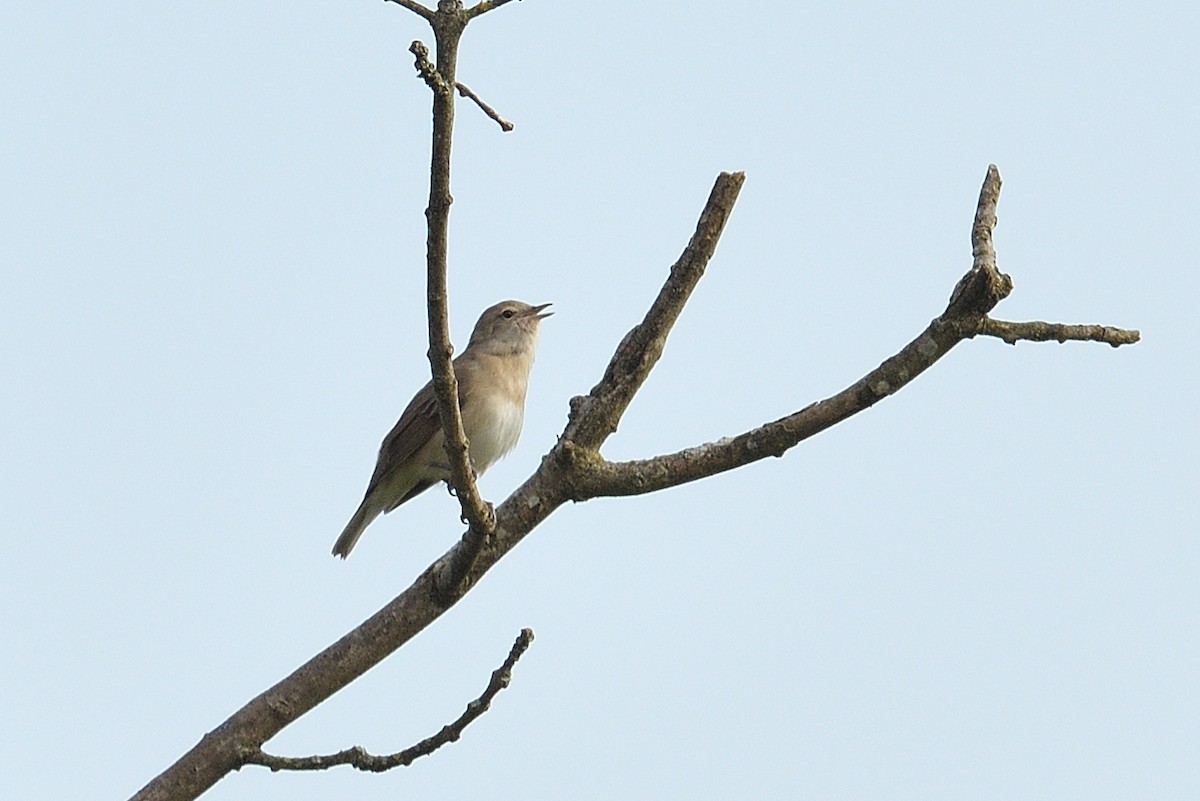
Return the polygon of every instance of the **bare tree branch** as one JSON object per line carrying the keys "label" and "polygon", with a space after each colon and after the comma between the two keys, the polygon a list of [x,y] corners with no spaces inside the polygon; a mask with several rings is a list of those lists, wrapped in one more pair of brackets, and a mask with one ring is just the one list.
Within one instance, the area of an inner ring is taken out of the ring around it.
{"label": "bare tree branch", "polygon": [[[570,418],[562,436],[531,477],[495,510],[496,527],[492,536],[471,538],[472,531],[418,577],[412,585],[372,617],[239,710],[135,796],[136,801],[194,798],[230,771],[246,764],[272,736],[390,654],[435,620],[524,537],[567,500],[607,495],[639,494],[708,476],[772,455],[780,455],[793,445],[896,392],[965,338],[1008,330],[1038,338],[1037,324],[1013,324],[990,320],[986,313],[1013,288],[1010,279],[997,270],[990,239],[999,187],[999,174],[991,167],[980,199],[973,236],[974,264],[958,285],[946,310],[906,347],[841,393],[733,438],[640,462],[608,463],[597,452],[661,354],[668,332],[712,255],[744,178],[741,174],[722,174],[717,180],[693,236],[643,321],[623,338],[602,379],[587,397],[573,398]],[[1137,340],[1137,331],[1062,326],[1048,329],[1059,335],[1102,332],[1110,344]],[[438,576],[462,575],[450,594]]]}
{"label": "bare tree branch", "polygon": [[413,0],[390,0],[428,20],[435,33],[437,64],[430,63],[425,45],[413,42],[416,69],[434,94],[427,246],[427,296],[430,363],[454,489],[469,527],[462,539],[386,606],[269,689],[247,703],[134,796],[135,801],[194,799],[230,772],[250,763],[280,769],[315,769],[346,763],[370,771],[408,762],[456,739],[508,682],[511,669],[533,636],[524,631],[481,697],[440,733],[400,753],[376,757],[357,747],[335,754],[294,759],[267,755],[261,746],[291,723],[369,670],[437,619],[531,531],[565,502],[604,495],[640,494],[713,475],[786,450],[902,388],[962,340],[981,335],[1015,340],[1094,340],[1116,345],[1138,341],[1138,332],[1099,326],[1001,322],[987,316],[1012,290],[1012,280],[998,270],[992,238],[1001,183],[998,169],[990,165],[980,195],[971,233],[973,266],[955,287],[945,311],[908,345],[842,392],[732,438],[645,460],[617,463],[605,462],[599,451],[661,355],[669,332],[712,256],[744,180],[742,173],[724,173],[718,178],[691,239],[641,323],[622,339],[599,383],[585,396],[573,398],[567,427],[536,471],[495,510],[480,497],[469,462],[451,356],[446,297],[447,231],[450,206],[450,169],[455,87],[504,127],[497,113],[456,80],[457,48],[468,21],[506,4],[511,0],[483,0],[465,11],[461,0],[438,0],[436,12]]}
{"label": "bare tree branch", "polygon": [[585,397],[572,398],[570,419],[562,437],[575,447],[595,452],[610,434],[615,431],[622,415],[660,357],[671,329],[707,266],[744,182],[744,173],[721,173],[714,185],[695,232],[642,322],[628,333],[617,348],[600,383]]}
{"label": "bare tree branch", "polygon": [[450,486],[459,500],[463,520],[470,525],[463,541],[465,548],[439,577],[443,593],[455,593],[479,550],[495,528],[494,508],[480,495],[469,459],[469,444],[464,431],[456,378],[451,359],[453,349],[449,339],[447,285],[447,252],[449,211],[453,199],[450,193],[450,164],[454,115],[454,87],[458,45],[467,20],[460,3],[443,0],[432,20],[437,46],[437,65],[433,68],[428,61],[426,48],[419,41],[412,44],[417,69],[433,92],[433,124],[430,191],[427,211],[427,297],[429,349],[428,355],[450,471]]}
{"label": "bare tree branch", "polygon": [[474,92],[461,82],[456,82],[456,87],[460,95],[468,98],[475,102],[478,107],[490,118],[498,124],[504,132],[511,132],[515,127],[513,123],[502,118],[496,110],[484,101]]}
{"label": "bare tree branch", "polygon": [[963,317],[970,315],[985,315],[1012,291],[1012,279],[999,271],[993,245],[992,232],[997,222],[996,210],[1002,182],[996,165],[992,164],[988,168],[980,193],[971,234],[973,261],[972,267],[954,288],[947,308],[943,316]]}
{"label": "bare tree branch", "polygon": [[835,395],[816,402],[790,415],[729,438],[649,459],[614,463],[598,458],[579,460],[573,484],[573,501],[600,496],[644,494],[731,470],[770,456],[779,457],[800,442],[866,409],[902,388],[933,364],[965,337],[956,323],[938,318],[904,348],[853,384]]}
{"label": "bare tree branch", "polygon": [[595,497],[638,495],[669,488],[741,467],[769,456],[779,457],[802,441],[837,424],[899,390],[964,339],[980,335],[998,336],[1014,344],[1019,338],[1033,341],[1070,340],[1106,342],[1114,347],[1138,341],[1140,332],[1102,326],[1071,326],[1042,323],[1010,323],[979,317],[960,321],[939,318],[898,353],[846,389],[783,418],[727,438],[648,459],[612,463],[598,458],[577,461],[572,500],[581,501]]}
{"label": "bare tree branch", "polygon": [[268,754],[259,749],[245,757],[245,764],[266,766],[273,771],[285,770],[300,771],[322,770],[339,765],[350,765],[362,771],[381,772],[403,766],[408,766],[418,758],[429,755],[442,746],[458,740],[467,726],[488,711],[492,701],[500,691],[509,686],[513,667],[532,643],[535,633],[526,627],[520,632],[503,664],[492,673],[488,685],[480,696],[468,704],[465,711],[453,722],[445,726],[436,734],[402,751],[387,755],[372,755],[360,746],[355,746],[333,754],[302,757],[283,757]]}
{"label": "bare tree branch", "polygon": [[1038,342],[1055,341],[1062,343],[1069,341],[1091,341],[1109,344],[1114,348],[1123,345],[1134,344],[1140,340],[1140,331],[1097,325],[1074,325],[1036,321],[1020,322],[1002,321],[987,317],[980,320],[976,335],[998,337],[1010,345],[1022,340]]}
{"label": "bare tree branch", "polygon": [[480,552],[496,527],[495,509],[480,494],[469,458],[469,443],[464,431],[457,382],[452,361],[453,348],[449,337],[447,283],[447,251],[449,210],[453,200],[450,190],[450,164],[454,115],[452,86],[471,99],[506,132],[514,127],[455,77],[458,45],[469,20],[504,2],[478,5],[469,12],[464,11],[461,0],[439,0],[437,10],[426,17],[433,28],[437,49],[437,65],[430,64],[426,45],[416,40],[410,46],[418,73],[433,92],[433,122],[429,203],[427,207],[427,303],[429,347],[428,356],[450,473],[449,486],[460,502],[461,520],[469,525],[451,559],[441,561],[433,580],[444,601],[451,603],[465,591],[463,584]]}
{"label": "bare tree branch", "polygon": [[468,18],[472,19],[482,14],[504,5],[512,0],[483,0],[466,11]]}
{"label": "bare tree branch", "polygon": [[385,0],[385,2],[394,2],[415,13],[427,20],[433,20],[434,12],[430,9],[413,0]]}
{"label": "bare tree branch", "polygon": [[[135,796],[135,801],[193,799],[230,771],[248,763],[275,734],[392,653],[447,610],[524,537],[566,501],[604,494],[639,494],[712,475],[770,455],[779,455],[800,441],[898,391],[963,339],[1017,325],[988,320],[986,313],[1013,288],[1010,280],[996,269],[990,242],[1000,175],[991,168],[981,196],[973,242],[976,263],[958,285],[945,312],[906,347],[844,391],[782,419],[727,440],[640,462],[608,463],[597,452],[661,354],[668,332],[712,255],[743,180],[741,173],[723,174],[717,179],[693,236],[643,321],[623,338],[602,379],[587,397],[572,398],[570,418],[562,436],[532,475],[496,509],[493,536],[471,539],[472,527],[467,536],[422,573],[411,586],[366,621],[239,710]],[[1137,333],[1110,329],[1109,340],[1137,341]],[[438,576],[462,575],[450,594]]]}
{"label": "bare tree branch", "polygon": [[[195,798],[231,771],[239,768],[271,737],[394,652],[444,613],[511,549],[569,498],[577,451],[562,438],[531,477],[496,510],[497,526],[493,536],[476,541],[462,540],[424,571],[406,590],[349,633],[238,710],[134,796],[132,801],[172,801]],[[666,285],[680,282],[693,287],[698,274],[684,280],[683,273],[695,270],[697,261],[707,263],[742,179],[739,175],[722,175],[709,199],[692,240],[699,250],[693,259],[680,259],[687,269],[673,269]],[[632,331],[620,349],[629,363],[641,361],[632,343],[641,327]],[[439,576],[462,571],[465,578],[448,594]],[[654,310],[661,304],[657,301],[647,318],[658,337],[665,336],[664,325]],[[625,369],[613,370],[614,375],[625,375]]]}
{"label": "bare tree branch", "polygon": [[800,442],[848,418],[901,389],[961,341],[979,335],[998,336],[1012,343],[1019,339],[1042,341],[1091,340],[1117,346],[1138,341],[1140,332],[1101,326],[1075,326],[1041,323],[1009,323],[991,319],[985,314],[1012,291],[1012,279],[999,271],[992,239],[1001,182],[997,167],[990,165],[983,184],[972,229],[973,266],[956,286],[946,311],[903,349],[843,391],[785,417],[732,437],[649,459],[612,463],[597,455],[576,459],[572,500],[580,501],[595,497],[645,494],[731,470],[770,456],[779,457]]}
{"label": "bare tree branch", "polygon": [[433,63],[428,60],[429,51],[426,45],[419,40],[414,40],[408,49],[414,56],[414,66],[418,74],[435,94],[446,94],[450,92],[449,83],[444,80]]}

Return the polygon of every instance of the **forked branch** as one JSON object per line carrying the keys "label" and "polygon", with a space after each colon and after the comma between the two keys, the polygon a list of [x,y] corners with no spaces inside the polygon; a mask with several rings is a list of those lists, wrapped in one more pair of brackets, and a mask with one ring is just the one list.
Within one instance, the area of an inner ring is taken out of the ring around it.
{"label": "forked branch", "polygon": [[[898,391],[964,339],[983,334],[1018,339],[1098,340],[1117,345],[1138,341],[1138,332],[1097,326],[1053,326],[1041,323],[1004,323],[987,317],[991,309],[1012,290],[1012,281],[997,268],[990,240],[1000,176],[993,166],[985,179],[972,236],[974,260],[970,271],[959,282],[945,311],[908,345],[845,390],[785,417],[731,438],[643,461],[612,463],[604,460],[599,450],[662,353],[668,333],[709,262],[744,180],[740,172],[719,175],[692,238],[642,322],[631,330],[617,348],[601,380],[588,395],[573,399],[567,427],[538,469],[495,512],[495,529],[491,537],[466,537],[422,573],[409,588],[351,632],[243,707],[135,796],[136,801],[194,798],[230,771],[247,764],[269,764],[260,747],[282,729],[358,677],[432,623],[523,538],[564,502],[599,496],[641,494],[723,472],[768,456],[778,456],[799,442]],[[376,758],[354,751],[312,759],[315,765],[337,758],[367,766]],[[462,576],[449,595],[438,576]],[[444,284],[440,311],[444,321]]]}
{"label": "forked branch", "polygon": [[[242,708],[141,791],[134,799],[191,799],[232,770],[247,764],[263,764],[260,747],[280,730],[347,685],[432,623],[513,547],[564,502],[605,495],[641,494],[716,474],[768,456],[778,456],[797,443],[896,392],[963,340],[977,335],[1006,336],[1013,339],[1100,340],[1116,345],[1138,341],[1138,332],[1099,326],[1053,326],[1041,323],[1002,323],[986,315],[1013,287],[1010,279],[998,271],[990,242],[1000,175],[991,167],[981,196],[972,237],[974,260],[970,270],[959,283],[946,310],[903,349],[843,391],[777,420],[730,438],[647,460],[613,463],[603,460],[598,451],[663,351],[666,337],[713,253],[744,179],[740,173],[722,174],[714,186],[694,234],[643,321],[621,341],[602,379],[587,396],[573,399],[568,427],[534,474],[497,508],[494,536],[475,540],[465,537],[419,576],[413,585],[347,635]],[[449,573],[463,578],[449,596],[436,577]],[[342,758],[369,764],[372,759],[352,754]]]}
{"label": "forked branch", "polygon": [[[998,270],[993,238],[1001,181],[997,168],[991,164],[983,183],[972,228],[973,267],[957,282],[946,310],[904,348],[841,392],[811,404],[794,413],[732,437],[649,459],[613,463],[605,460],[590,446],[594,438],[565,443],[567,447],[582,445],[587,454],[573,454],[571,483],[573,500],[648,493],[725,472],[770,456],[782,456],[788,449],[897,392],[963,340],[980,335],[997,336],[1009,341],[1097,341],[1116,346],[1138,342],[1140,332],[1106,326],[1003,322],[989,318],[988,313],[1013,290],[1012,278]],[[605,380],[591,395],[604,396],[620,384],[613,366],[619,361],[615,356]],[[615,429],[620,412],[604,415],[605,431]],[[659,353],[650,347],[640,351],[651,364]],[[585,399],[576,399],[578,409],[589,408]]]}

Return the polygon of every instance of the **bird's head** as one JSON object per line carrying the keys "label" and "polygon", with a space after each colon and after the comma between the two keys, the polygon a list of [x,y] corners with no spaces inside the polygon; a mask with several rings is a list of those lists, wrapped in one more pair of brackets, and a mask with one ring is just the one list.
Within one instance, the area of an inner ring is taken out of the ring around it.
{"label": "bird's head", "polygon": [[543,311],[552,304],[547,303],[535,306],[520,301],[506,300],[491,306],[482,313],[472,333],[468,348],[477,348],[496,353],[519,352],[532,349],[536,344],[540,321],[554,313]]}

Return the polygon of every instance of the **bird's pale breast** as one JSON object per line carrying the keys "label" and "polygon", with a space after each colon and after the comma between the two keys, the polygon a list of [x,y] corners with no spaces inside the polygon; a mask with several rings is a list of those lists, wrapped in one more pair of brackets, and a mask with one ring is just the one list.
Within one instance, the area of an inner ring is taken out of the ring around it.
{"label": "bird's pale breast", "polygon": [[464,428],[469,440],[471,458],[476,470],[481,473],[516,445],[523,425],[523,403],[504,393],[496,393],[473,402],[468,410],[464,410]]}

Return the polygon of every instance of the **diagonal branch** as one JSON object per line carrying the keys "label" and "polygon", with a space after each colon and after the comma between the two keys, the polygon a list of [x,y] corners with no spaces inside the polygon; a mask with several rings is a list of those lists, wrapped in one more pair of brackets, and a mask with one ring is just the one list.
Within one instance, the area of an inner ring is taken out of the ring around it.
{"label": "diagonal branch", "polygon": [[533,630],[526,628],[520,632],[503,664],[492,673],[488,685],[480,696],[468,704],[466,710],[453,722],[445,726],[436,734],[402,751],[387,755],[372,755],[360,746],[355,746],[333,754],[302,757],[284,757],[267,754],[260,748],[245,756],[245,764],[265,766],[274,771],[286,770],[297,771],[323,770],[339,765],[350,765],[362,771],[380,772],[412,764],[418,758],[429,755],[442,746],[457,741],[468,726],[490,709],[491,703],[498,693],[509,686],[513,667],[529,647],[534,638]]}
{"label": "diagonal branch", "polygon": [[415,13],[427,20],[432,20],[434,15],[434,11],[422,5],[414,0],[385,0],[385,2],[394,2]]}
{"label": "diagonal branch", "polygon": [[1097,341],[1116,347],[1138,341],[1140,332],[1104,326],[1072,326],[1043,323],[1010,323],[979,317],[957,320],[940,316],[907,346],[846,389],[783,418],[727,438],[648,459],[617,462],[594,459],[578,461],[572,500],[580,501],[596,497],[638,495],[669,488],[741,467],[769,456],[781,457],[788,449],[862,411],[904,387],[963,340],[980,335],[998,336],[1013,343],[1021,339],[1036,341]]}
{"label": "diagonal branch", "polygon": [[[195,798],[227,774],[245,764],[245,760],[282,729],[355,680],[435,621],[525,536],[568,499],[573,460],[559,443],[534,474],[496,510],[497,526],[495,534],[477,545],[460,541],[415,580],[412,585],[361,624],[241,708],[137,793],[132,801],[162,801]],[[461,592],[448,596],[440,591],[437,577],[454,563],[465,563],[470,570]],[[704,220],[716,214],[724,193],[714,193],[700,218]],[[473,549],[476,555],[466,558],[462,555]],[[667,283],[676,280],[674,272]]]}
{"label": "diagonal branch", "polygon": [[572,398],[569,422],[562,438],[587,451],[597,451],[608,436],[615,431],[622,415],[660,357],[671,329],[707,266],[744,182],[744,172],[719,174],[693,235],[642,322],[629,332],[618,346],[601,380],[588,395]]}
{"label": "diagonal branch", "polygon": [[[495,510],[496,527],[492,536],[459,542],[418,577],[410,587],[353,630],[240,709],[138,793],[134,801],[193,798],[244,763],[271,737],[384,659],[437,619],[524,537],[566,501],[604,494],[638,494],[704,477],[775,454],[898,391],[964,338],[994,334],[1005,326],[1043,325],[1001,323],[985,316],[1011,289],[1011,280],[997,270],[990,242],[1000,176],[992,167],[980,198],[972,240],[975,263],[959,284],[945,312],[906,347],[844,391],[781,419],[730,439],[642,462],[606,463],[597,452],[662,351],[666,335],[711,256],[743,179],[740,173],[720,175],[691,240],[643,321],[622,340],[603,378],[588,396],[573,399],[570,418],[562,436],[531,476]],[[437,578],[452,566],[464,576],[458,592],[446,596]],[[1137,341],[1137,332],[1109,329],[1109,341]],[[1086,333],[1061,326],[1057,334]]]}
{"label": "diagonal branch", "polygon": [[800,442],[866,409],[902,388],[944,355],[963,338],[956,326],[945,323],[939,318],[900,351],[850,386],[833,396],[816,402],[795,413],[729,438],[649,459],[614,463],[601,459],[579,460],[572,499],[577,501],[604,496],[638,495],[663,489],[731,470],[770,456],[779,457]]}
{"label": "diagonal branch", "polygon": [[457,81],[455,85],[461,96],[471,99],[487,116],[498,124],[504,132],[511,132],[515,127],[513,123],[502,118],[497,111],[463,83]]}
{"label": "diagonal branch", "polygon": [[506,4],[512,0],[483,0],[467,10],[466,13],[469,19],[472,19]]}

